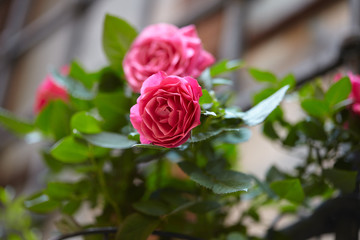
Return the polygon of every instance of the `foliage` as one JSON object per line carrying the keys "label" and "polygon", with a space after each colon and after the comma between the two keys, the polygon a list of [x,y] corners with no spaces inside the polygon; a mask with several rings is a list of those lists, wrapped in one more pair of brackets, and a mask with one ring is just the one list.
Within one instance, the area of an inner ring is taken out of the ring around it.
{"label": "foliage", "polygon": [[[68,103],[53,101],[45,107],[32,123],[17,118],[5,110],[0,110],[0,124],[20,135],[38,132],[51,143],[51,147],[43,150],[44,160],[51,172],[53,178],[42,191],[35,193],[24,201],[24,206],[33,212],[44,213],[59,211],[64,217],[61,221],[61,233],[73,232],[74,216],[86,202],[93,208],[101,209],[101,213],[92,224],[85,226],[78,222],[74,225],[83,227],[119,226],[118,239],[138,240],[145,239],[156,229],[178,232],[205,239],[257,239],[246,234],[246,218],[259,223],[262,219],[258,211],[262,206],[276,205],[282,214],[296,213],[299,208],[311,208],[311,199],[315,197],[329,198],[338,191],[349,193],[355,189],[355,162],[358,156],[360,129],[356,124],[359,117],[355,116],[346,108],[351,87],[349,79],[344,77],[325,92],[318,84],[307,85],[298,91],[298,97],[306,117],[295,124],[287,121],[279,105],[288,90],[295,88],[295,78],[291,74],[279,80],[274,74],[256,69],[249,69],[250,75],[260,82],[268,84],[266,88],[254,96],[255,107],[244,112],[229,105],[224,95],[215,91],[217,85],[227,85],[232,82],[222,77],[224,73],[244,67],[242,60],[223,60],[204,71],[199,80],[203,88],[203,95],[200,99],[201,111],[201,125],[193,129],[191,137],[186,143],[176,148],[167,148],[139,143],[139,135],[129,121],[130,108],[136,103],[137,94],[130,91],[124,78],[121,63],[131,43],[136,36],[136,31],[122,19],[107,15],[104,22],[103,48],[111,64],[95,72],[88,72],[77,62],[71,63],[69,76],[65,77],[53,70],[54,79],[69,89],[70,99]],[[263,133],[288,148],[303,146],[308,150],[303,163],[292,172],[286,173],[273,166],[268,172],[265,180],[234,170],[238,155],[237,144],[249,140],[251,133],[248,127],[263,123]],[[232,207],[247,200],[251,200],[241,217],[231,225],[223,225]],[[76,172],[81,176],[75,181],[55,181],[57,174],[65,172]]]}
{"label": "foliage", "polygon": [[32,228],[31,217],[25,210],[22,205],[23,203],[23,198],[19,197],[15,198],[14,193],[11,189],[5,189],[0,187],[0,238],[3,239],[15,240],[20,239],[34,240],[38,239],[38,235]]}
{"label": "foliage", "polygon": [[[290,151],[302,148],[303,160],[295,169],[285,173],[274,166],[269,169],[266,178],[266,183],[277,197],[268,194],[267,198],[263,198],[260,194],[256,199],[262,199],[262,206],[272,203],[278,206],[280,216],[287,214],[297,214],[300,209],[304,208],[311,211],[317,206],[313,204],[313,199],[319,199],[323,201],[341,196],[348,196],[357,192],[359,183],[357,179],[359,168],[358,159],[360,130],[357,123],[360,119],[349,107],[353,102],[348,98],[352,87],[348,77],[332,82],[327,89],[319,80],[304,85],[296,92],[292,94],[292,98],[300,105],[303,111],[299,120],[295,122],[287,121],[286,113],[279,105],[263,123],[263,134],[272,140],[277,142]],[[289,75],[280,80],[276,78],[267,82],[267,86],[254,96],[254,102],[258,101],[275,91],[286,81],[293,87],[295,83],[293,76]],[[256,80],[264,82],[264,76],[271,73],[256,70],[252,75]],[[283,202],[274,203],[279,198],[289,201],[285,206]],[[249,209],[260,205],[255,199]]]}

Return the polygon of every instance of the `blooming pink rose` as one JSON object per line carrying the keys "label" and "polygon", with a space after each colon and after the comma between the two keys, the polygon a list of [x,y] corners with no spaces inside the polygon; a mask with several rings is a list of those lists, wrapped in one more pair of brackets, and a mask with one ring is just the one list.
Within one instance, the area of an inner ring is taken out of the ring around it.
{"label": "blooming pink rose", "polygon": [[[36,114],[40,112],[50,101],[59,99],[65,102],[69,101],[69,96],[67,91],[64,87],[60,85],[54,80],[53,76],[49,74],[45,78],[39,86],[37,90],[35,100],[34,111]],[[69,71],[69,66],[65,66],[61,68],[60,73],[63,75],[68,75]]]}
{"label": "blooming pink rose", "polygon": [[146,144],[153,144],[169,148],[176,147],[186,142],[190,135],[192,129],[200,124],[200,119],[201,111],[199,103],[199,99],[202,95],[202,90],[197,81],[190,77],[167,76],[165,72],[160,72],[148,78],[143,84],[141,90],[141,94],[137,100],[137,104],[132,107],[130,111],[130,119],[133,126],[139,132],[141,143]]}
{"label": "blooming pink rose", "polygon": [[[358,75],[356,75],[350,72],[350,73],[347,74],[351,82],[352,88],[349,98],[353,100],[354,102],[351,107],[352,111],[357,114],[360,115],[360,76]],[[335,77],[335,80],[337,80],[341,79],[342,75],[341,74],[337,74]]]}
{"label": "blooming pink rose", "polygon": [[198,36],[194,25],[190,25],[179,29],[175,25],[165,24],[156,24],[146,27],[135,40],[125,57],[123,63],[124,70],[127,80],[134,92],[139,92],[144,81],[150,76],[160,71],[163,71],[170,75],[198,77],[205,68],[212,64],[215,60],[213,56],[203,49],[201,41]]}

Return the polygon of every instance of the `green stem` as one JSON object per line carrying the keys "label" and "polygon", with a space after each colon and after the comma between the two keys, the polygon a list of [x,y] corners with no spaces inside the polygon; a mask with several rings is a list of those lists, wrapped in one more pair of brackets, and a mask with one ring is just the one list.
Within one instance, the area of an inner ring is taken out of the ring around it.
{"label": "green stem", "polygon": [[162,174],[164,166],[164,162],[162,158],[161,158],[159,159],[158,159],[156,167],[156,187],[159,188],[161,187],[162,181]]}
{"label": "green stem", "polygon": [[193,159],[194,157],[193,161],[197,166],[198,164],[198,150],[196,144],[197,143],[192,143],[191,149],[193,154]]}
{"label": "green stem", "polygon": [[93,152],[93,146],[89,144],[90,154],[90,158],[91,162],[96,168],[97,172],[97,176],[100,186],[102,192],[105,198],[105,199],[113,208],[117,217],[118,223],[122,222],[121,221],[121,217],[120,210],[116,203],[112,198],[108,190],[105,178],[103,171],[103,164],[102,162],[99,166],[95,160]]}

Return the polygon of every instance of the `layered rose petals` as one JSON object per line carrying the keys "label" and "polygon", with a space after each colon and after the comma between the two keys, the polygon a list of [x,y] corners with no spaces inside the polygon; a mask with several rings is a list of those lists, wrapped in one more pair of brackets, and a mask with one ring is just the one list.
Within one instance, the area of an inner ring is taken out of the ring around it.
{"label": "layered rose petals", "polygon": [[201,42],[197,35],[195,27],[192,25],[181,28],[180,29],[173,25],[167,24],[156,24],[148,27],[137,37],[124,59],[123,65],[126,78],[130,86],[135,92],[139,92],[144,81],[150,76],[160,71],[163,71],[170,75],[198,77],[204,69],[214,62],[214,57],[203,49]]}
{"label": "layered rose petals", "polygon": [[190,135],[192,129],[200,124],[200,119],[201,111],[199,103],[199,99],[202,94],[201,88],[195,79],[189,77],[167,76],[165,72],[160,72],[148,78],[144,83],[141,89],[141,96],[137,99],[137,104],[132,107],[130,113],[130,119],[133,126],[139,132],[141,143],[146,144],[153,144],[169,148],[176,147],[186,142]]}

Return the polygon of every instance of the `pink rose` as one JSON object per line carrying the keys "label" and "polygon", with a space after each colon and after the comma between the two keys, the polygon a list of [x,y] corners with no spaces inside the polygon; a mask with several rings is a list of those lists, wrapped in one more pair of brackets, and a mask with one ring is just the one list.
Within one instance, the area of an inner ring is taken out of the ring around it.
{"label": "pink rose", "polygon": [[[35,100],[34,111],[36,114],[40,112],[50,101],[59,99],[65,102],[69,101],[69,96],[67,90],[62,86],[57,83],[54,79],[52,75],[47,75],[40,85],[39,86],[37,90]],[[65,66],[61,68],[60,73],[63,75],[68,75],[69,71],[69,66]]]}
{"label": "pink rose", "polygon": [[125,57],[123,63],[124,71],[128,82],[134,92],[139,92],[144,81],[150,76],[160,71],[163,71],[170,75],[198,77],[205,68],[212,64],[215,60],[213,56],[203,49],[201,41],[198,37],[195,26],[191,25],[179,29],[175,25],[165,24],[155,24],[145,28],[135,40]]}
{"label": "pink rose", "polygon": [[130,111],[130,119],[133,126],[139,132],[141,143],[146,144],[153,144],[169,148],[176,147],[186,142],[190,135],[192,129],[200,124],[200,119],[201,111],[199,103],[199,99],[202,95],[202,90],[197,81],[190,77],[167,76],[163,71],[153,75],[146,80],[141,89],[141,94],[137,100],[137,104],[132,107]]}
{"label": "pink rose", "polygon": [[[352,88],[352,90],[349,96],[349,98],[353,100],[354,102],[351,107],[352,111],[357,114],[360,115],[360,76],[358,75],[356,75],[350,72],[350,73],[347,74],[351,82]],[[337,74],[335,77],[335,80],[338,80],[342,78],[341,74]]]}

